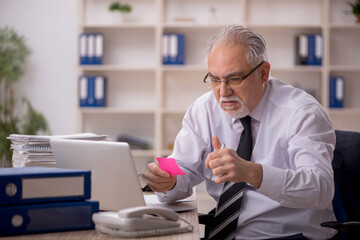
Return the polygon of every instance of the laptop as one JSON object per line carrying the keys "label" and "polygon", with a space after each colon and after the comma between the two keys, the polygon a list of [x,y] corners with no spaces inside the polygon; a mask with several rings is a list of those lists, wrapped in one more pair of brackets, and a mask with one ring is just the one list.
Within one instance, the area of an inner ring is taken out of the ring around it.
{"label": "laptop", "polygon": [[129,145],[123,142],[98,141],[84,140],[74,140],[55,138],[50,140],[50,144],[55,158],[56,164],[58,168],[65,168],[91,170],[91,200],[96,200],[100,202],[100,210],[109,211],[117,211],[124,208],[146,205],[133,159]]}

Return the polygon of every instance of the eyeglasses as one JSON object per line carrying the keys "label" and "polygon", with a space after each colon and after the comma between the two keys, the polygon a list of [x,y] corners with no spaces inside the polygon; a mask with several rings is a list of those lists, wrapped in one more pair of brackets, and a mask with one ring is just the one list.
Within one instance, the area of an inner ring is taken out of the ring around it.
{"label": "eyeglasses", "polygon": [[230,78],[225,80],[215,79],[213,77],[209,76],[209,74],[208,72],[204,78],[203,82],[207,84],[212,88],[214,89],[220,86],[221,82],[224,82],[230,86],[233,87],[239,86],[242,82],[254,72],[262,65],[264,61],[261,61],[256,67],[252,69],[249,73],[242,77],[235,76],[231,77]]}

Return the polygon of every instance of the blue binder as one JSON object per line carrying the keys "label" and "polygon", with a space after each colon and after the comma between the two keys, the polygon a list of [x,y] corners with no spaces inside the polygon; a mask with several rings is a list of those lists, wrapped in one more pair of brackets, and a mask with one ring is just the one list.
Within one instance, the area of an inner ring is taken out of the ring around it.
{"label": "blue binder", "polygon": [[315,61],[314,65],[318,65],[320,66],[322,65],[323,49],[323,42],[322,35],[320,34],[316,34],[315,37],[315,51],[314,55],[315,57]]}
{"label": "blue binder", "polygon": [[6,206],[0,207],[0,236],[28,234],[33,233],[40,233],[64,231],[68,231],[90,229],[94,229],[94,224],[92,220],[92,214],[99,211],[99,201],[77,201],[69,202],[48,203],[11,206]]}
{"label": "blue binder", "polygon": [[90,199],[91,195],[91,172],[87,170],[64,169],[45,167],[25,167],[23,168],[0,168],[0,189],[4,189],[0,193],[0,205],[10,205],[30,203],[47,202]]}
{"label": "blue binder", "polygon": [[170,60],[169,51],[169,34],[163,34],[162,43],[162,50],[163,64],[165,65],[170,63],[169,58]]}
{"label": "blue binder", "polygon": [[79,99],[80,107],[87,107],[88,93],[88,78],[85,76],[81,76],[79,79]]}
{"label": "blue binder", "polygon": [[94,106],[99,107],[105,107],[106,105],[106,78],[103,76],[95,76],[94,83],[94,96],[95,102]]}
{"label": "blue binder", "polygon": [[79,37],[79,48],[80,64],[83,65],[98,65],[103,64],[104,50],[104,36],[103,34],[93,33],[82,33]]}
{"label": "blue binder", "polygon": [[176,64],[178,56],[178,38],[176,34],[170,34],[168,39],[169,43],[169,64]]}
{"label": "blue binder", "polygon": [[87,34],[80,34],[79,41],[79,48],[80,64],[83,65],[84,65],[88,63],[87,54]]}
{"label": "blue binder", "polygon": [[87,34],[87,64],[93,65],[94,63],[95,65],[95,34]]}
{"label": "blue binder", "polygon": [[185,61],[185,35],[183,34],[177,34],[178,52],[177,50],[178,56],[177,54],[176,64],[184,65]]}
{"label": "blue binder", "polygon": [[296,56],[295,63],[298,65],[305,65],[307,64],[308,48],[308,38],[306,34],[301,34],[296,36],[296,42],[295,47],[296,45],[295,54],[295,58]]}
{"label": "blue binder", "polygon": [[308,37],[308,52],[307,61],[307,65],[315,65],[315,35],[313,34],[309,34]]}
{"label": "blue binder", "polygon": [[163,64],[166,65],[181,65],[185,64],[185,35],[183,34],[164,34],[163,37]]}
{"label": "blue binder", "polygon": [[95,34],[95,59],[94,64],[101,65],[103,63],[104,49],[104,38],[103,34]]}
{"label": "blue binder", "polygon": [[344,104],[344,78],[342,77],[330,76],[329,87],[329,107],[332,108],[343,108]]}
{"label": "blue binder", "polygon": [[80,107],[105,107],[106,105],[106,78],[103,76],[81,76],[79,79],[79,99]]}
{"label": "blue binder", "polygon": [[87,85],[88,89],[87,94],[87,107],[94,107],[95,105],[95,77],[93,76],[87,76],[88,83]]}

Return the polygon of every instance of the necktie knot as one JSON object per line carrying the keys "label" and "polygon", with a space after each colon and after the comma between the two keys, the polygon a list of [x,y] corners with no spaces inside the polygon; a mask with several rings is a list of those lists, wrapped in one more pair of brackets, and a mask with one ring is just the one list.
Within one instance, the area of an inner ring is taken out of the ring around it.
{"label": "necktie knot", "polygon": [[241,122],[245,130],[246,129],[251,129],[251,118],[248,114],[246,117],[240,119]]}
{"label": "necktie knot", "polygon": [[251,118],[248,114],[246,117],[240,119],[241,122],[244,128],[244,129],[241,135],[239,145],[237,151],[238,155],[242,158],[246,160],[250,160],[252,148],[252,139],[251,122]]}

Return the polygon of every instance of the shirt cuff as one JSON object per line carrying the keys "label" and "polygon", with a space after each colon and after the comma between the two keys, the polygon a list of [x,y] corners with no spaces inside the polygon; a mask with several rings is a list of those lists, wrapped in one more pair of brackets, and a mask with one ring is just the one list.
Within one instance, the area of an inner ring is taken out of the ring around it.
{"label": "shirt cuff", "polygon": [[276,201],[279,201],[282,190],[284,186],[284,183],[286,171],[282,169],[266,165],[262,165],[263,171],[263,177],[261,186],[258,188],[258,192]]}
{"label": "shirt cuff", "polygon": [[175,185],[172,189],[162,193],[155,192],[160,202],[173,202],[180,199],[185,198],[191,195],[192,194],[191,187],[190,189],[191,193],[185,190],[189,188],[186,187],[185,179],[183,175],[178,175],[177,177],[177,181]]}

